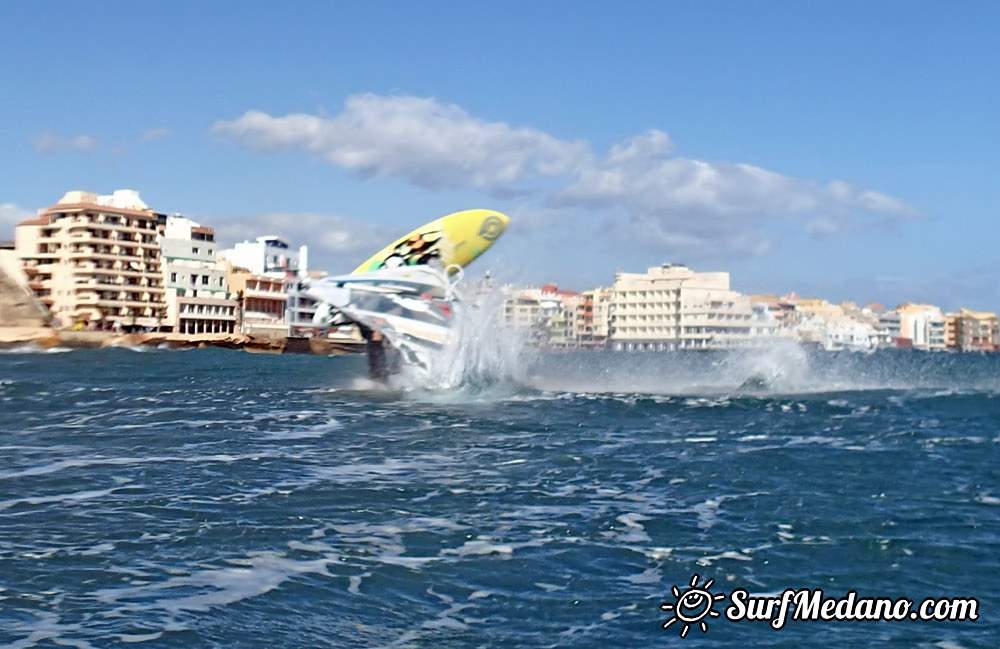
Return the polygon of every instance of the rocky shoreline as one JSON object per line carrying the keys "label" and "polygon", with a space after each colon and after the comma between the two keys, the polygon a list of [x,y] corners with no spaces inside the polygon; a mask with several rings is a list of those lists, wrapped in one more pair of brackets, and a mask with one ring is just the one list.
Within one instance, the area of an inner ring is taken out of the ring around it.
{"label": "rocky shoreline", "polygon": [[199,334],[143,333],[123,334],[112,332],[59,330],[46,327],[0,327],[0,348],[7,348],[31,345],[46,349],[57,348],[91,348],[147,346],[152,347],[186,349],[191,348],[220,347],[258,353],[300,353],[324,355],[358,353],[363,351],[363,344],[350,341],[338,342],[320,338],[257,338],[243,334]]}

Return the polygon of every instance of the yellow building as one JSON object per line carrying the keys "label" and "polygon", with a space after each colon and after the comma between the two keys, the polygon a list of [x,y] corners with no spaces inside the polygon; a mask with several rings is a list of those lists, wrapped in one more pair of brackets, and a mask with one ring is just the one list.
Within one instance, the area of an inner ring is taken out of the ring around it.
{"label": "yellow building", "polygon": [[120,190],[107,197],[80,191],[70,191],[55,205],[43,211],[39,217],[22,222],[15,229],[15,251],[29,280],[29,285],[41,302],[48,307],[58,327],[86,326],[119,329],[159,328],[166,314],[158,232],[159,215],[148,208],[134,191]]}

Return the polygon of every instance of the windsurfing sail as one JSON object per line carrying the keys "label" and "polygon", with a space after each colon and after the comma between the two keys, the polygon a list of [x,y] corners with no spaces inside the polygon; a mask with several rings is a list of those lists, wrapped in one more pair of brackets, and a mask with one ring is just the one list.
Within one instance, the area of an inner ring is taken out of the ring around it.
{"label": "windsurfing sail", "polygon": [[[462,269],[493,245],[509,224],[509,217],[499,212],[481,208],[454,213],[434,220],[394,241],[361,264],[350,274],[306,282],[304,290],[319,302],[314,321],[317,326],[328,326],[350,322],[356,322],[366,340],[370,362],[375,343],[384,339],[397,351],[406,363],[429,370],[433,354],[448,343],[458,296],[455,286],[462,276]],[[381,379],[382,371],[372,370],[373,377]]]}
{"label": "windsurfing sail", "polygon": [[358,266],[353,272],[359,273],[404,266],[436,265],[442,268],[465,267],[489,248],[505,230],[509,223],[509,217],[497,211],[482,209],[474,209],[454,213],[434,220],[408,233],[385,247]]}

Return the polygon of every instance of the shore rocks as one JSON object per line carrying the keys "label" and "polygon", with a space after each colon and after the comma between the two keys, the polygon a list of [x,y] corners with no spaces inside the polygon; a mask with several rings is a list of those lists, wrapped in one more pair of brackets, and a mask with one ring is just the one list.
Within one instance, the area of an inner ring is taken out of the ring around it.
{"label": "shore rocks", "polygon": [[124,334],[101,331],[65,331],[42,327],[0,327],[0,347],[13,347],[27,344],[47,348],[57,347],[80,348],[129,347],[145,346],[175,348],[200,348],[213,346],[259,353],[300,353],[325,355],[363,352],[363,347],[350,343],[341,343],[323,339],[295,338],[256,338],[243,334],[201,334],[141,333]]}

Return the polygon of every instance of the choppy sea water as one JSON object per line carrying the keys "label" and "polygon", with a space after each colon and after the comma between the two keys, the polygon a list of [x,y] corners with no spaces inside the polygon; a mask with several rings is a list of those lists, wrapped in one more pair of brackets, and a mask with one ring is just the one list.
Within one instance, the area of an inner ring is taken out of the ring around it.
{"label": "choppy sea water", "polygon": [[[264,356],[224,350],[167,351],[94,350],[0,353],[0,647],[651,647],[996,647],[1000,633],[1000,365],[998,357],[910,353],[810,355],[788,348],[743,354],[569,354],[538,357],[515,381],[440,390],[382,389],[365,381],[363,357]],[[977,597],[980,608],[976,622],[789,622],[784,629],[714,617],[682,639],[659,607],[694,576],[715,580],[712,592],[780,593],[787,588],[820,588],[838,598],[851,589],[867,597]]]}

